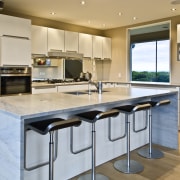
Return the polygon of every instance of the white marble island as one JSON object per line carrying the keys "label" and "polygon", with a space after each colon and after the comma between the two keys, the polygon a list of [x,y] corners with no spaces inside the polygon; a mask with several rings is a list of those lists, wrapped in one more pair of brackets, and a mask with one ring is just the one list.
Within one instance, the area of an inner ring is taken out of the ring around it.
{"label": "white marble island", "polygon": [[[93,109],[105,110],[118,105],[134,103],[151,99],[153,100],[170,99],[171,101],[170,105],[157,110],[153,110],[153,142],[165,146],[176,149],[178,148],[178,109],[177,105],[178,95],[176,90],[170,89],[161,90],[154,88],[115,88],[111,89],[108,89],[101,95],[94,93],[91,95],[86,94],[78,95],[72,95],[61,93],[28,95],[20,96],[9,96],[0,98],[0,115],[1,119],[0,132],[0,179],[7,180],[48,180],[48,166],[43,167],[36,170],[30,171],[24,170],[24,128],[25,124],[34,121],[42,120],[48,117],[58,117],[67,118],[81,111]],[[58,158],[55,162],[55,180],[66,180],[89,169],[91,160],[90,151],[84,152],[77,155],[71,154],[69,146],[69,129],[66,129],[59,132]],[[107,135],[108,121],[104,120],[96,123],[97,137],[97,164],[101,164],[125,153],[126,146],[125,143],[125,139],[120,140],[113,143],[108,141]],[[27,138],[27,164],[33,164],[48,159],[48,144],[49,140],[48,135],[43,138],[33,132],[29,132]],[[87,125],[87,123],[83,123],[80,127],[76,128],[75,133],[75,144],[77,149],[80,147],[89,143],[89,139],[90,129]],[[132,150],[148,143],[148,130],[137,134],[132,134]],[[118,121],[118,116],[116,122],[113,127],[115,131],[114,136],[117,136],[124,131],[123,122]],[[137,127],[141,127],[141,120]]]}

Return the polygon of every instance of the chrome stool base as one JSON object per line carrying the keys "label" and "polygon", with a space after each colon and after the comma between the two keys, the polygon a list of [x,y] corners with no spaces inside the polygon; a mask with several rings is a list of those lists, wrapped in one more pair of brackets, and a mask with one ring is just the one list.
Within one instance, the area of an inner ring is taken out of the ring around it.
{"label": "chrome stool base", "polygon": [[141,165],[142,164],[134,160],[130,160],[130,164],[128,167],[127,160],[125,159],[123,160],[119,160],[114,163],[114,167],[119,171],[127,174],[133,174],[138,173],[144,170],[144,167]]}
{"label": "chrome stool base", "polygon": [[[92,180],[92,174],[86,174],[81,176],[77,179],[80,180]],[[101,174],[95,174],[95,179],[93,180],[109,180],[109,178]]]}
{"label": "chrome stool base", "polygon": [[164,157],[163,151],[162,153],[160,150],[152,148],[151,150],[151,154],[150,151],[150,149],[148,148],[144,148],[139,150],[138,149],[138,154],[143,157],[150,159],[158,159]]}

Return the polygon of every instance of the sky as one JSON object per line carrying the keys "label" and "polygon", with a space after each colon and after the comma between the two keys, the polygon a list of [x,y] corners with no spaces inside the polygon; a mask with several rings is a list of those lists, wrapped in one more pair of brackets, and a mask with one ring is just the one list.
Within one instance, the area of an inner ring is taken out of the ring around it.
{"label": "sky", "polygon": [[[136,43],[134,48],[132,48],[132,71],[149,71],[153,72],[156,71],[156,49],[155,42],[148,42],[144,43]],[[157,71],[167,71],[169,72],[170,67],[169,58],[170,54],[169,56],[170,49],[169,51],[170,46],[170,42],[169,40],[166,40],[162,41],[158,41],[157,50],[157,57],[158,61],[157,66]]]}

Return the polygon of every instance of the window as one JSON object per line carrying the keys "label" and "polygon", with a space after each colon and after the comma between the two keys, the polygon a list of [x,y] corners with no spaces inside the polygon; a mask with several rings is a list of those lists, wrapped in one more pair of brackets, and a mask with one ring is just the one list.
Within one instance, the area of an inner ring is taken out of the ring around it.
{"label": "window", "polygon": [[[169,61],[170,53],[170,45],[169,34],[169,30],[153,32],[143,33],[142,29],[138,32],[141,32],[137,34],[137,28],[136,30],[136,34],[132,34],[135,33],[131,31],[130,57],[131,63],[130,62],[131,68],[130,66],[131,72],[131,80],[133,81],[154,82],[158,82],[169,83],[170,79],[170,59]],[[150,29],[152,30],[152,26]],[[146,30],[147,32],[147,27]]]}

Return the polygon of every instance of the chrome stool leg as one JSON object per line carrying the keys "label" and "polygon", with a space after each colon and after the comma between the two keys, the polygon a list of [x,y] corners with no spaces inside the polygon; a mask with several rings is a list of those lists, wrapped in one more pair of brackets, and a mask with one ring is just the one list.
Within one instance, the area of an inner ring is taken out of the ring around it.
{"label": "chrome stool leg", "polygon": [[114,167],[119,171],[124,172],[122,173],[132,174],[140,172],[144,170],[144,167],[141,165],[142,164],[134,160],[130,160],[130,122],[128,116],[128,114],[125,114],[126,126],[127,143],[127,159],[121,160],[119,160],[114,163]]}
{"label": "chrome stool leg", "polygon": [[95,169],[96,165],[96,135],[95,124],[93,121],[92,126],[92,147],[91,151],[92,155],[92,170],[90,171],[93,171],[89,174],[86,174],[78,178],[78,180],[109,180],[109,178],[101,174],[96,173]]}
{"label": "chrome stool leg", "polygon": [[54,174],[53,175],[54,169],[54,165],[53,161],[54,153],[54,142],[53,135],[54,131],[50,131],[50,133],[49,131],[50,135],[49,150],[49,180],[53,180]]}
{"label": "chrome stool leg", "polygon": [[156,159],[164,157],[164,156],[163,152],[157,149],[152,148],[152,117],[151,110],[149,110],[149,147],[140,149],[139,151],[138,149],[138,154],[143,157],[150,159]]}

